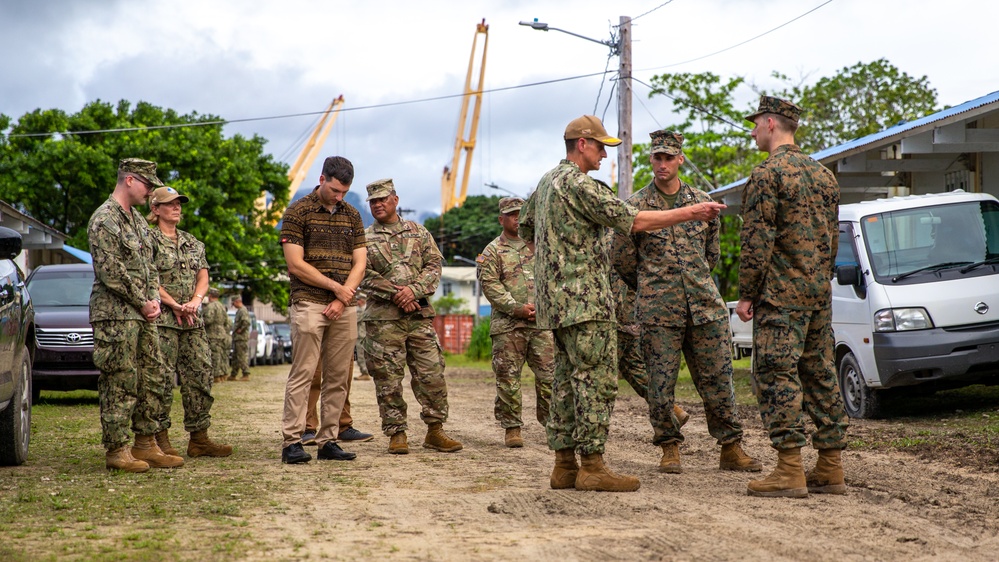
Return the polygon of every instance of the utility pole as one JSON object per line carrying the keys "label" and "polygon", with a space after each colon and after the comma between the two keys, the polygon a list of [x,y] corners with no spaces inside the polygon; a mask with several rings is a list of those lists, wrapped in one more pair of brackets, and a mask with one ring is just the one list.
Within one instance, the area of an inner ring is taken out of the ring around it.
{"label": "utility pole", "polygon": [[632,103],[631,16],[620,16],[619,34],[617,38],[612,34],[611,40],[601,41],[569,31],[549,26],[547,23],[539,22],[537,18],[532,21],[520,21],[520,25],[543,31],[555,30],[610,47],[610,56],[619,56],[618,97],[618,136],[623,142],[617,148],[618,176],[618,195],[622,200],[631,196],[633,183],[632,152]]}
{"label": "utility pole", "polygon": [[627,16],[620,16],[618,48],[619,52],[618,109],[619,137],[623,143],[617,147],[618,175],[618,197],[626,200],[632,194],[633,188],[632,147],[633,142],[632,123],[632,80],[631,18]]}

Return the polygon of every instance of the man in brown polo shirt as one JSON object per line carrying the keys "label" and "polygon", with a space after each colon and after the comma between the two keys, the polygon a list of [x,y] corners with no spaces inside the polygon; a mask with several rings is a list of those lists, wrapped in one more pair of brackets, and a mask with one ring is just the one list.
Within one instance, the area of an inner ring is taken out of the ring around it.
{"label": "man in brown polo shirt", "polygon": [[318,189],[289,206],[283,218],[281,241],[291,281],[290,307],[289,311],[294,357],[286,385],[282,430],[283,438],[282,462],[292,464],[308,462],[313,458],[303,450],[301,439],[306,423],[309,388],[320,359],[323,363],[321,399],[321,421],[317,439],[319,460],[353,460],[357,455],[342,450],[336,442],[340,416],[348,391],[350,363],[357,335],[355,292],[365,274],[366,252],[364,229],[359,212],[343,199],[353,180],[353,167],[349,160],[338,156],[325,159]]}

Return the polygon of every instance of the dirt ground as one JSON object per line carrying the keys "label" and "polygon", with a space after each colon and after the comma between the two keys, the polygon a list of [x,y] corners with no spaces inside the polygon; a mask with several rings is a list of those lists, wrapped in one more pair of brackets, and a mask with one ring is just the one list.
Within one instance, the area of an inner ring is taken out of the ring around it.
{"label": "dirt ground", "polygon": [[[267,510],[248,514],[248,527],[261,550],[248,552],[252,559],[427,560],[834,560],[996,560],[999,556],[999,473],[897,452],[846,451],[844,457],[849,493],[845,496],[812,495],[806,499],[763,499],[746,496],[748,475],[717,470],[719,448],[707,433],[701,404],[683,404],[694,415],[685,429],[686,441],[681,448],[683,475],[658,474],[659,449],[650,444],[651,433],[644,401],[629,392],[618,398],[606,458],[615,470],[641,478],[639,492],[617,494],[549,489],[548,480],[554,456],[547,448],[542,427],[533,418],[533,392],[525,392],[525,448],[506,449],[492,414],[494,387],[488,372],[449,369],[450,415],[446,430],[465,445],[461,452],[448,454],[421,448],[425,429],[409,390],[411,454],[402,457],[386,453],[388,438],[380,433],[372,381],[355,381],[351,396],[355,427],[378,435],[373,442],[343,445],[359,455],[354,462],[314,461],[304,465],[281,465],[279,458],[279,421],[286,366],[257,368],[251,383],[227,383],[217,388],[218,401],[241,401],[242,446],[235,452],[258,477],[273,484]],[[753,408],[745,408],[746,450],[764,461],[766,475],[776,460]],[[862,421],[851,426],[851,438],[890,431],[891,422]],[[815,451],[806,451],[806,466],[814,465]],[[217,418],[217,424],[231,426],[234,421]]]}

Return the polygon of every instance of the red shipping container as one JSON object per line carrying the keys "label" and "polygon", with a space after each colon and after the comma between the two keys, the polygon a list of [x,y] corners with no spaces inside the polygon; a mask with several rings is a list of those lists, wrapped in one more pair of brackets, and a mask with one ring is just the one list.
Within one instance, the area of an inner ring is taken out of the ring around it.
{"label": "red shipping container", "polygon": [[474,315],[451,315],[438,315],[433,318],[433,325],[444,351],[454,354],[460,354],[466,351],[470,342],[474,325]]}

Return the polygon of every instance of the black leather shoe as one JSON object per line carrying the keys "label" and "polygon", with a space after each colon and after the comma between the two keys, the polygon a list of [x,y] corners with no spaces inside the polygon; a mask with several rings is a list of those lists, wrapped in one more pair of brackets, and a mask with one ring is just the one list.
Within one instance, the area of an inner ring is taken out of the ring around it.
{"label": "black leather shoe", "polygon": [[318,460],[335,460],[346,461],[353,460],[357,457],[355,453],[343,451],[337,443],[332,441],[329,441],[320,448],[318,452]]}
{"label": "black leather shoe", "polygon": [[301,443],[295,443],[282,449],[282,463],[289,464],[293,464],[306,463],[312,460],[312,456],[305,451]]}
{"label": "black leather shoe", "polygon": [[348,427],[347,429],[339,433],[338,440],[343,441],[365,442],[373,440],[374,436],[371,434],[365,433],[358,430],[353,427]]}

